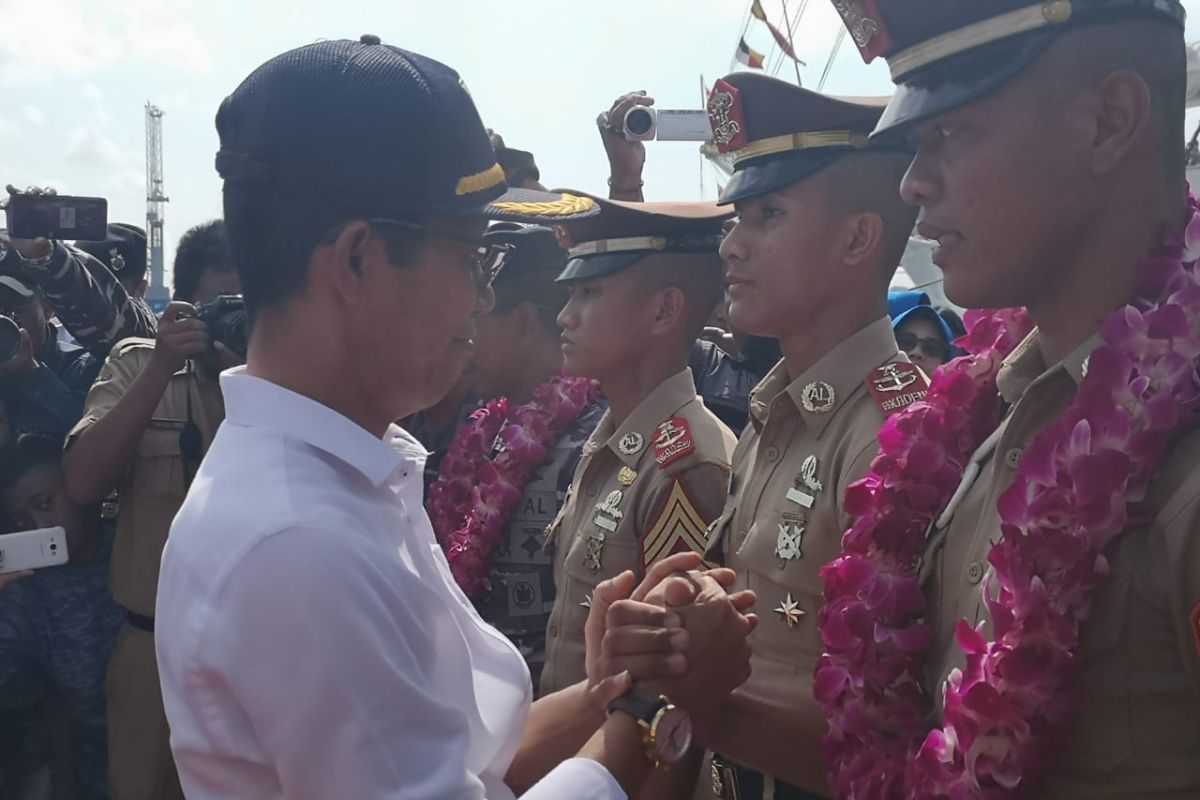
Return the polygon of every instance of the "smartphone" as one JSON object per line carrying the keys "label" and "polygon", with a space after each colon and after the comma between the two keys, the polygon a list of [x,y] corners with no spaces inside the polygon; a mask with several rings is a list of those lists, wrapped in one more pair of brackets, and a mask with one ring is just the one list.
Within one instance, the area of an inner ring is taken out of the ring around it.
{"label": "smartphone", "polygon": [[103,241],[107,236],[107,200],[103,198],[62,195],[20,194],[10,197],[7,209],[9,235],[14,238],[23,239],[45,238],[59,240]]}
{"label": "smartphone", "polygon": [[3,563],[0,567],[0,574],[67,564],[69,556],[65,532],[61,526],[0,535],[0,552],[3,556]]}

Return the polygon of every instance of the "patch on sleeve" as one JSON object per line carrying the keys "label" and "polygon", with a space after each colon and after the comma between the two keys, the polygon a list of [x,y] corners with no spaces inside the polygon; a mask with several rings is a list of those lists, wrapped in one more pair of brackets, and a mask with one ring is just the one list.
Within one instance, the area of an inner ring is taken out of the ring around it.
{"label": "patch on sleeve", "polygon": [[1190,626],[1193,638],[1197,651],[1197,656],[1200,657],[1200,602],[1192,610],[1190,617]]}
{"label": "patch on sleeve", "polygon": [[647,569],[659,560],[675,553],[691,550],[703,556],[707,548],[707,535],[708,523],[695,507],[681,482],[676,479],[661,511],[642,539],[643,568]]}
{"label": "patch on sleeve", "polygon": [[659,468],[664,468],[695,450],[695,445],[687,421],[681,418],[673,417],[660,424],[654,439],[655,461]]}
{"label": "patch on sleeve", "polygon": [[878,407],[885,417],[889,416],[924,398],[929,388],[928,379],[915,364],[903,362],[893,362],[873,370],[866,377],[867,385]]}

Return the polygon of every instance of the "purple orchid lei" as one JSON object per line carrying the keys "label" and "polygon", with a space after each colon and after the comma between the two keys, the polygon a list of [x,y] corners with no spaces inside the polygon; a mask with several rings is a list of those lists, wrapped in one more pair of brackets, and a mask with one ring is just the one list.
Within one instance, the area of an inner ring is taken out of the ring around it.
{"label": "purple orchid lei", "polygon": [[430,487],[425,505],[438,540],[446,553],[453,577],[465,594],[472,598],[487,589],[491,555],[513,510],[520,501],[530,477],[567,426],[599,398],[599,385],[589,379],[557,376],[535,389],[531,402],[512,408],[506,397],[494,400],[472,415],[470,422],[460,429],[443,460],[437,480]]}
{"label": "purple orchid lei", "polygon": [[928,728],[929,699],[919,683],[933,636],[923,620],[926,604],[916,571],[929,529],[957,488],[970,455],[1000,423],[995,401],[999,365],[1032,327],[1025,312],[1012,310],[968,315],[967,355],[937,371],[926,398],[889,419],[879,434],[881,449],[867,477],[847,489],[846,509],[857,520],[843,538],[843,554],[823,569],[826,603],[818,619],[827,652],[816,669],[814,694],[824,706],[830,729],[822,744],[835,794],[848,800],[1008,798],[1025,789],[1048,767],[1048,754],[1072,712],[1071,679],[1078,667],[1079,630],[1090,610],[1093,591],[1107,579],[1107,546],[1142,518],[1131,519],[1130,506],[1143,500],[1174,439],[1195,424],[1200,403],[1200,268],[1200,205],[1192,196],[1183,232],[1167,232],[1156,252],[1140,263],[1135,299],[1109,316],[1074,400],[1059,420],[1036,436],[1023,456],[1013,484],[1000,498],[1001,536],[987,557],[994,571],[983,588],[994,631],[991,642],[961,619],[955,635],[967,666],[948,675],[941,727]]}

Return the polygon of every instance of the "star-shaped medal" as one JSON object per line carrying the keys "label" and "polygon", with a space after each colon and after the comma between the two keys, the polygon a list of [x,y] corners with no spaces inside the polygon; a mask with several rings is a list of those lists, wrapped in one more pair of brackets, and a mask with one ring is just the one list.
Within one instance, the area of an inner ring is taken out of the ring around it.
{"label": "star-shaped medal", "polygon": [[773,610],[775,613],[779,614],[786,623],[789,629],[798,625],[801,618],[806,613],[793,598],[789,592],[779,606]]}

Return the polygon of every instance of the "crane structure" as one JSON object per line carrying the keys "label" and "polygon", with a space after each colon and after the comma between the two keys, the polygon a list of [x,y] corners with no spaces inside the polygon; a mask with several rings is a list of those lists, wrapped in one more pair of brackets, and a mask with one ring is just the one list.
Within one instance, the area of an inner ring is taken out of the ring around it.
{"label": "crane structure", "polygon": [[148,244],[148,258],[150,269],[150,283],[146,299],[151,308],[157,313],[162,313],[169,301],[169,293],[164,281],[164,250],[163,243],[164,205],[170,199],[164,195],[162,148],[162,110],[148,102],[145,107],[146,153],[146,216]]}

